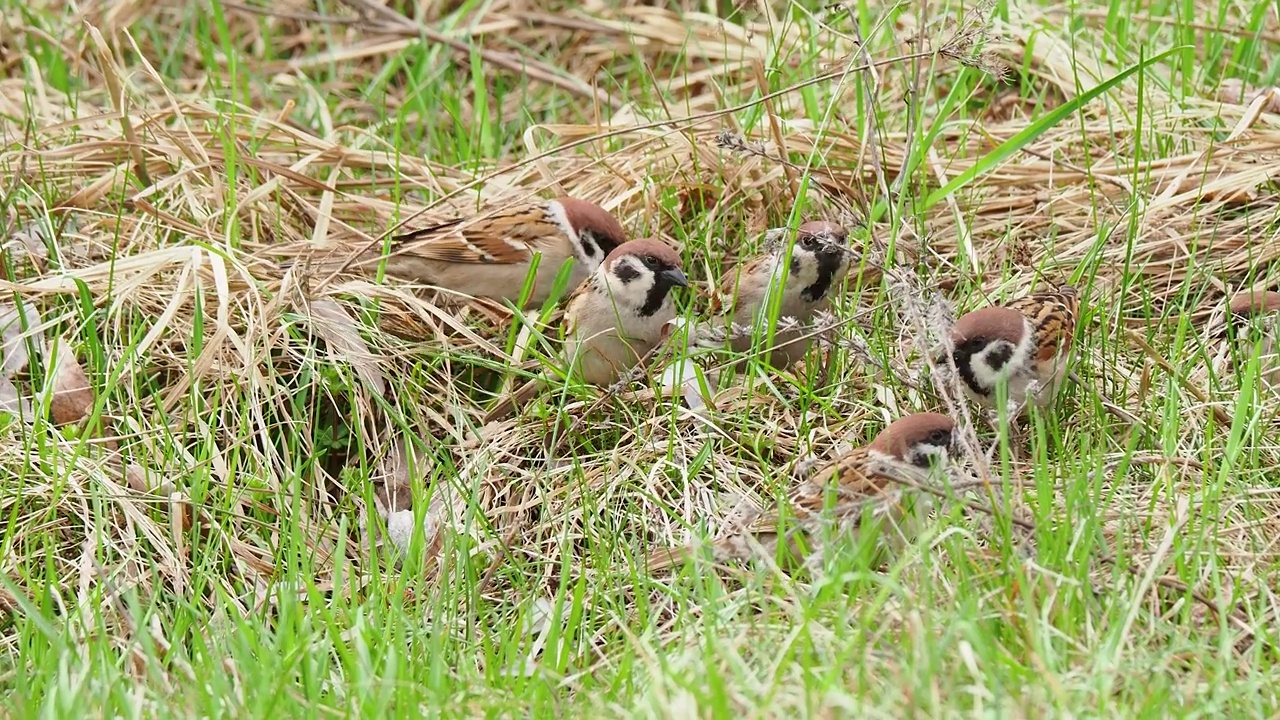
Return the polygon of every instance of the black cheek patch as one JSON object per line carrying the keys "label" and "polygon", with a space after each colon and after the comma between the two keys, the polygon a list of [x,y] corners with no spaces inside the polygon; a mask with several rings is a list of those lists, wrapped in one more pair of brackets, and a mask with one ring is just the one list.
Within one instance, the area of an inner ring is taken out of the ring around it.
{"label": "black cheek patch", "polygon": [[618,263],[613,270],[614,275],[624,284],[629,284],[640,277],[640,272],[629,262]]}
{"label": "black cheek patch", "polygon": [[599,254],[600,244],[592,231],[584,231],[579,233],[579,238],[582,254],[589,259],[595,258]]}
{"label": "black cheek patch", "polygon": [[991,352],[987,354],[987,361],[993,370],[999,370],[1005,366],[1012,357],[1014,350],[1013,346],[1002,342],[998,347]]}

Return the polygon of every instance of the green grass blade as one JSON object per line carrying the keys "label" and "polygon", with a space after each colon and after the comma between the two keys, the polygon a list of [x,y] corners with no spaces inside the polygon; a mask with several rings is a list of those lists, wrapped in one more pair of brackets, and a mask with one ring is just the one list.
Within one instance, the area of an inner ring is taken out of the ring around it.
{"label": "green grass blade", "polygon": [[967,170],[958,175],[942,187],[929,194],[921,205],[920,211],[926,211],[975,179],[993,168],[1040,136],[1089,102],[1116,86],[1135,73],[1164,59],[1179,51],[1181,47],[1173,47],[1136,64],[1058,107],[1044,117],[1028,126],[990,152]]}

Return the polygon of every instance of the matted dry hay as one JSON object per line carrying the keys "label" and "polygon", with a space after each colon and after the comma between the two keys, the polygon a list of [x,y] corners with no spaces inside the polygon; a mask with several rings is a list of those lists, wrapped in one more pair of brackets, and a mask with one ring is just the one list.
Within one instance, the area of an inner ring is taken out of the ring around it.
{"label": "matted dry hay", "polygon": [[[343,468],[311,466],[302,486],[293,483],[301,455],[323,454],[321,430],[343,419],[360,440],[346,459],[353,466],[386,458],[402,433],[419,439],[416,456],[387,471],[376,492],[386,505],[411,466],[422,470],[435,498],[427,519],[474,537],[472,550],[553,587],[564,555],[586,553],[601,533],[621,533],[637,544],[686,541],[691,526],[724,527],[735,510],[727,496],[764,504],[789,482],[785,472],[807,453],[823,456],[863,439],[890,418],[932,401],[928,384],[901,351],[924,341],[896,293],[854,293],[836,315],[847,320],[858,303],[879,308],[874,321],[902,329],[901,343],[872,349],[886,372],[855,357],[816,391],[806,388],[821,368],[726,392],[711,420],[639,392],[617,403],[574,396],[552,419],[514,421],[473,433],[482,408],[477,376],[532,356],[508,350],[509,311],[489,305],[444,306],[419,289],[346,274],[331,278],[308,267],[343,243],[373,243],[391,228],[518,197],[564,193],[598,201],[636,235],[656,235],[682,248],[692,277],[705,280],[757,247],[761,230],[780,224],[797,200],[801,169],[814,157],[809,213],[838,219],[865,211],[881,180],[898,178],[913,151],[906,120],[909,62],[880,66],[876,142],[857,108],[857,40],[833,27],[821,38],[832,74],[816,84],[831,103],[826,123],[809,117],[798,91],[771,95],[761,124],[745,128],[723,99],[783,89],[766,85],[770,46],[807,47],[804,26],[765,17],[746,23],[634,4],[589,3],[565,12],[534,12],[515,3],[491,3],[469,31],[485,48],[486,71],[504,73],[514,54],[489,39],[500,35],[540,55],[528,76],[598,110],[599,123],[558,122],[551,108],[510,149],[483,172],[465,172],[408,148],[396,148],[363,124],[301,126],[293,108],[213,98],[198,67],[186,83],[167,83],[139,57],[125,29],[140,17],[169,11],[160,3],[90,3],[79,16],[97,29],[66,42],[71,64],[92,82],[72,101],[49,86],[0,80],[0,177],[9,227],[54,227],[51,252],[2,285],[38,309],[47,329],[75,336],[83,302],[95,307],[102,355],[93,371],[121,379],[103,401],[115,440],[74,455],[68,468],[28,468],[18,493],[35,514],[53,482],[66,483],[75,502],[38,523],[21,522],[16,548],[51,554],[71,588],[111,578],[116,585],[190,584],[194,561],[179,531],[193,523],[232,560],[218,585],[247,605],[259,600],[276,572],[277,527],[297,526],[315,551],[321,586],[343,586],[329,562],[349,500],[363,507],[364,488],[344,486]],[[921,219],[869,227],[869,249],[906,269],[916,289],[974,279],[984,293],[1001,298],[1089,265],[1096,332],[1133,327],[1109,352],[1081,353],[1079,373],[1101,382],[1106,402],[1121,408],[1145,403],[1156,359],[1124,338],[1166,339],[1147,317],[1177,318],[1189,302],[1208,309],[1228,290],[1274,279],[1280,119],[1261,103],[1170,97],[1148,82],[1142,131],[1178,149],[1157,160],[1136,153],[1137,82],[1131,78],[929,211]],[[275,72],[272,97],[293,92],[309,114],[325,102],[305,80],[309,67],[346,62],[349,86],[325,89],[354,99],[380,59],[416,40],[420,27],[450,5],[425,3],[415,21],[362,4],[327,41],[314,35],[309,5],[285,2],[270,18],[231,12],[233,40],[251,49],[261,21],[297,38],[293,56],[257,70]],[[1117,71],[1055,33],[1055,16],[1015,8],[985,50],[1028,70],[1027,83],[1053,102],[1066,102]],[[936,189],[1027,126],[1038,110],[1007,94],[989,117],[949,122],[923,157],[922,173]],[[678,107],[639,107],[591,80],[637,58],[664,73],[653,77]],[[1184,511],[1131,485],[1118,487],[1106,533],[1125,546],[1146,547],[1128,532],[1135,507],[1170,516]],[[937,93],[957,71],[971,26],[962,21],[930,41]],[[118,540],[103,571],[85,538],[101,521]],[[0,462],[19,469],[29,462],[20,427],[10,426]],[[226,495],[192,503],[185,481],[193,472],[207,473]],[[1232,557],[1244,574],[1276,557],[1268,546]],[[1183,427],[1183,454],[1191,458],[1208,409]],[[95,521],[89,486],[118,499],[105,520]],[[500,571],[486,577],[482,595],[500,601],[512,578]],[[1177,488],[1198,483],[1199,475],[1168,463],[1158,467]],[[1112,293],[1126,271],[1145,275],[1139,296]],[[301,394],[320,404],[336,376],[338,395],[303,413],[292,401]],[[608,528],[583,524],[587,504],[615,518]],[[1236,524],[1240,546],[1255,544],[1268,530]],[[197,453],[218,458],[207,468],[182,464]],[[893,32],[905,40],[916,30],[909,16]],[[1182,294],[1189,276],[1204,290],[1193,298]],[[361,117],[361,101],[352,99],[346,117]]]}

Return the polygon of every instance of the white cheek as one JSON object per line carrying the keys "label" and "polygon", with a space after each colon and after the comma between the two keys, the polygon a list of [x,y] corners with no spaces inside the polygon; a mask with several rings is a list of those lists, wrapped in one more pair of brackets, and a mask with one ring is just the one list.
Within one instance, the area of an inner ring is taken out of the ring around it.
{"label": "white cheek", "polygon": [[813,255],[808,251],[798,246],[792,252],[787,273],[783,275],[783,262],[781,258],[776,261],[775,276],[775,281],[783,277],[787,277],[789,286],[799,285],[806,286],[812,283],[817,278],[817,264]]}
{"label": "white cheek", "polygon": [[654,275],[647,269],[642,267],[638,268],[632,265],[640,274],[629,282],[625,283],[612,274],[606,274],[606,284],[613,302],[621,307],[636,309],[642,307],[646,300],[649,288],[654,285]]}
{"label": "white cheek", "polygon": [[772,288],[782,287],[783,296],[794,302],[803,289],[813,284],[817,280],[816,264],[808,259],[801,256],[802,251],[798,247],[790,258],[790,266],[786,268],[786,263],[781,255],[775,259],[771,276],[770,283]]}
{"label": "white cheek", "polygon": [[794,269],[798,263],[799,269],[798,274],[794,276],[793,281],[799,281],[798,284],[801,289],[808,287],[815,283],[818,279],[818,266],[817,259],[811,253],[804,252],[803,256],[798,252],[791,261]]}

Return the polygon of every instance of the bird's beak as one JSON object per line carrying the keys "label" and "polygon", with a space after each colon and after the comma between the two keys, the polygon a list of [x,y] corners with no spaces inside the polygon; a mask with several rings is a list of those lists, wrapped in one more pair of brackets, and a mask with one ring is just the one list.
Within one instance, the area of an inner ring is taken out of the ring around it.
{"label": "bird's beak", "polygon": [[667,282],[674,286],[687,287],[688,283],[687,278],[680,268],[671,268],[659,272],[660,276],[666,278]]}

